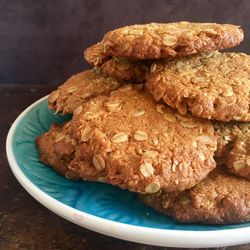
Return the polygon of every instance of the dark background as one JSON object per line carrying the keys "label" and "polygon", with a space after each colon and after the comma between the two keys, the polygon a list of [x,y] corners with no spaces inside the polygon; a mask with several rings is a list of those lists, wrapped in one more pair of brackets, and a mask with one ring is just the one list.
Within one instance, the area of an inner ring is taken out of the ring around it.
{"label": "dark background", "polygon": [[83,49],[100,40],[106,31],[129,24],[139,23],[156,22],[166,22],[182,20],[209,22],[234,23],[242,26],[245,31],[245,40],[236,51],[250,52],[248,44],[250,41],[250,24],[249,20],[250,8],[250,0],[137,0],[137,1],[102,0],[0,0],[0,83],[43,84],[58,84],[67,79],[70,75],[80,71],[88,66],[83,60],[82,53]]}

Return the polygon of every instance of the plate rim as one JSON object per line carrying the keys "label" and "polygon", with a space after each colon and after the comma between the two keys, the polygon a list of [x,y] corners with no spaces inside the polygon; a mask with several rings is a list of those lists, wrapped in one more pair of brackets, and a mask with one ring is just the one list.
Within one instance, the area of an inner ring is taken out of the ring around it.
{"label": "plate rim", "polygon": [[199,231],[191,230],[183,230],[163,229],[139,226],[132,225],[114,221],[99,217],[73,208],[57,200],[44,192],[31,182],[27,176],[22,171],[17,163],[12,145],[13,145],[13,135],[19,123],[25,116],[28,112],[48,98],[48,95],[39,99],[30,105],[20,113],[11,126],[7,135],[6,146],[7,159],[10,166],[11,170],[18,181],[22,186],[34,199],[54,213],[75,224],[88,229],[102,234],[121,239],[144,244],[169,247],[194,247],[198,248],[209,247],[216,247],[229,246],[250,243],[250,226],[241,228],[210,230]]}

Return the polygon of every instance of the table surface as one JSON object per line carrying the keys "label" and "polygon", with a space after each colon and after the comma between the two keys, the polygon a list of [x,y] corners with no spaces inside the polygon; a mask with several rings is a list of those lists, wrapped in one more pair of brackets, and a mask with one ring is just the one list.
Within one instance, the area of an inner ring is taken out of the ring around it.
{"label": "table surface", "polygon": [[[17,181],[10,170],[6,156],[5,147],[6,135],[11,125],[17,116],[28,106],[36,100],[43,96],[47,95],[54,87],[50,86],[36,85],[25,86],[17,85],[7,85],[1,84],[0,87],[0,147],[0,177],[1,175],[0,188],[0,250],[25,249],[33,250],[48,249],[60,249],[91,250],[114,249],[125,250],[129,249],[138,250],[168,250],[174,248],[163,248],[128,242],[99,234],[80,227],[56,215],[41,205],[28,194]],[[220,248],[224,250],[245,250],[250,249],[250,244],[239,246]]]}

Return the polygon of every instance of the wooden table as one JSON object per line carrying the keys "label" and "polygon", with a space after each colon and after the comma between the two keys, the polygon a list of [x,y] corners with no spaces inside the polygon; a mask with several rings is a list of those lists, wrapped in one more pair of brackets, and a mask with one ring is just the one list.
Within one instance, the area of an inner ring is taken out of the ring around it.
{"label": "wooden table", "polygon": [[[118,249],[120,250],[131,249],[136,250],[169,249],[174,248],[162,248],[133,243],[116,239],[93,232],[73,224],[59,217],[41,205],[27,193],[17,181],[10,170],[6,157],[5,147],[6,135],[12,123],[21,111],[36,100],[50,92],[54,87],[31,85],[32,86],[22,85],[0,85],[0,138],[1,142],[0,147],[0,174],[1,178],[0,185],[0,250],[24,249],[33,250],[65,249],[86,250]],[[242,250],[250,250],[250,244],[246,245],[224,248],[221,249]]]}

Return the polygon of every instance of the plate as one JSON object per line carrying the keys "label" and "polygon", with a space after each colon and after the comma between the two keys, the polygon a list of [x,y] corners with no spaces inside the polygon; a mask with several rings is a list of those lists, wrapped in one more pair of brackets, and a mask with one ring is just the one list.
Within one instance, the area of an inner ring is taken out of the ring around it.
{"label": "plate", "polygon": [[39,153],[36,147],[35,141],[36,137],[47,131],[52,123],[61,123],[71,118],[68,116],[59,116],[47,109],[47,97],[44,97],[33,104],[21,113],[12,126],[7,137],[6,147],[8,160],[12,171],[20,183],[36,200],[49,209],[60,216],[78,225],[103,234],[130,241],[153,245],[175,247],[216,247],[243,244],[250,242],[250,223],[222,226],[214,226],[191,224],[183,224],[176,222],[170,218],[162,215],[145,206],[136,196],[136,194],[106,184],[83,181],[70,181],[57,174],[49,167],[43,164],[39,160]]}

